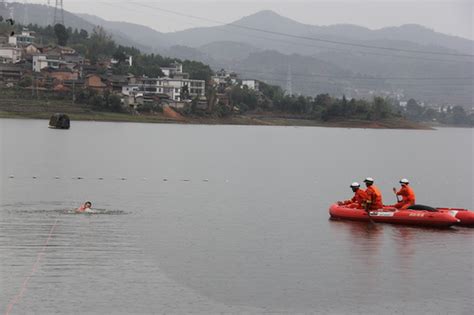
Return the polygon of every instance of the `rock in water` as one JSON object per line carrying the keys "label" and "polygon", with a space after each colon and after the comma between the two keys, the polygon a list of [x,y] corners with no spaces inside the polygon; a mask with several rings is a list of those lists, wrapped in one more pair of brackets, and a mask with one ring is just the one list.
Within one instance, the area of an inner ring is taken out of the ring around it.
{"label": "rock in water", "polygon": [[70,119],[68,116],[68,115],[60,113],[56,113],[52,115],[49,122],[49,128],[58,129],[69,129],[70,127]]}

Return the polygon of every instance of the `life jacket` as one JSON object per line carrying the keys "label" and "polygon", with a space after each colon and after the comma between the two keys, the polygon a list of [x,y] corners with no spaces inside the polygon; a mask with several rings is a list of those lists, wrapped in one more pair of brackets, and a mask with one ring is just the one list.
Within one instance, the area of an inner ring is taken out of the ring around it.
{"label": "life jacket", "polygon": [[354,197],[350,200],[354,203],[359,203],[357,204],[361,205],[368,199],[368,195],[367,194],[364,190],[360,189],[358,189],[355,193]]}
{"label": "life jacket", "polygon": [[383,206],[382,195],[380,191],[375,185],[370,185],[372,186],[368,186],[365,192],[366,192],[368,196],[368,200],[372,201],[371,202],[371,209],[378,209],[383,208]]}
{"label": "life jacket", "polygon": [[412,188],[407,185],[404,186],[403,185],[397,194],[402,196],[402,202],[412,205],[415,204],[416,198],[415,194]]}

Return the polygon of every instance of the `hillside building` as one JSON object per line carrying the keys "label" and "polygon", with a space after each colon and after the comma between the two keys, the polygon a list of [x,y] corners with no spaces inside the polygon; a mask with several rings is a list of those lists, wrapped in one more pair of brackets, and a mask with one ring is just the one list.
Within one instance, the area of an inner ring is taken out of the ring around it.
{"label": "hillside building", "polygon": [[205,80],[176,79],[165,77],[163,78],[141,78],[137,79],[137,84],[122,86],[122,94],[127,96],[134,93],[141,92],[156,94],[165,94],[169,96],[172,101],[182,101],[183,88],[187,87],[189,95],[188,99],[205,96]]}

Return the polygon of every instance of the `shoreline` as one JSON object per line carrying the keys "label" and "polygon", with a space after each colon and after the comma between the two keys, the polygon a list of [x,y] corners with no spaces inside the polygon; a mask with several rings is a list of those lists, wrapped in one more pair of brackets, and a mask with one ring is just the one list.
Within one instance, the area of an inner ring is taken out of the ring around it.
{"label": "shoreline", "polygon": [[313,127],[353,128],[368,129],[390,129],[423,130],[434,130],[433,126],[414,122],[398,117],[377,121],[372,121],[357,119],[337,119],[329,121],[316,120],[301,115],[282,112],[266,112],[239,114],[224,117],[200,116],[190,116],[172,115],[175,113],[145,113],[137,114],[102,111],[96,111],[89,106],[67,100],[42,100],[8,96],[0,96],[0,118],[33,119],[42,119],[49,120],[53,113],[66,113],[72,121],[97,121],[120,122],[149,123],[216,125],[244,125],[267,126],[290,126]]}
{"label": "shoreline", "polygon": [[[335,120],[326,122],[302,118],[293,118],[289,117],[285,118],[274,115],[236,115],[222,118],[204,117],[185,117],[180,120],[167,117],[162,114],[151,115],[132,115],[124,113],[102,112],[92,112],[70,113],[63,111],[70,117],[71,121],[94,121],[117,122],[150,123],[172,124],[195,125],[239,125],[272,126],[317,127],[344,128],[371,129],[393,129],[416,130],[436,130],[431,126],[420,124],[397,118],[379,121],[370,121],[353,119],[343,120]],[[0,118],[23,119],[40,119],[49,120],[50,116],[57,111],[50,111],[52,113],[24,111],[26,112],[4,111],[0,111]]]}
{"label": "shoreline", "polygon": [[182,124],[221,125],[239,125],[321,127],[370,129],[392,129],[415,130],[435,130],[438,125],[418,123],[399,117],[394,117],[377,121],[357,119],[336,119],[328,121],[317,120],[298,114],[274,111],[248,112],[244,114],[236,114],[225,117],[199,116],[195,115],[189,116],[183,116],[172,111],[168,112],[134,114],[125,112],[96,111],[88,105],[78,103],[74,103],[70,100],[61,99],[38,99],[22,97],[11,90],[9,94],[0,96],[0,118],[33,119],[44,119],[49,120],[54,113],[66,113],[72,121],[97,121],[120,122]]}

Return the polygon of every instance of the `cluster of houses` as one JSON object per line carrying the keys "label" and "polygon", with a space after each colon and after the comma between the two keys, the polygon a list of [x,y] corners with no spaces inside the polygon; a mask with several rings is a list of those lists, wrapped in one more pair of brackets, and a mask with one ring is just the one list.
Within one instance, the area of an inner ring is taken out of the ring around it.
{"label": "cluster of houses", "polygon": [[26,77],[32,78],[31,88],[33,88],[37,91],[71,91],[85,87],[91,88],[101,92],[113,86],[112,80],[108,80],[104,81],[98,74],[98,70],[101,65],[92,65],[82,56],[73,49],[69,47],[57,46],[43,46],[35,42],[35,33],[23,28],[22,34],[16,34],[6,37],[0,37],[0,84],[8,87],[17,85],[20,81]]}
{"label": "cluster of houses", "polygon": [[161,70],[165,76],[159,78],[137,77],[132,78],[127,85],[122,86],[123,101],[125,105],[132,108],[136,108],[147,103],[156,103],[165,104],[175,108],[184,108],[190,105],[193,100],[197,100],[196,107],[204,110],[213,104],[220,103],[225,106],[231,106],[229,97],[227,92],[230,87],[238,85],[257,91],[259,90],[259,84],[257,80],[240,80],[236,73],[230,73],[223,70],[217,71],[208,84],[216,88],[217,92],[215,98],[211,99],[206,99],[206,82],[202,80],[198,80],[190,79],[188,73],[183,72],[182,64],[176,62],[167,67],[162,67]]}
{"label": "cluster of houses", "polygon": [[[200,80],[191,79],[188,73],[183,72],[183,65],[177,62],[161,69],[163,76],[155,78],[131,75],[113,75],[112,68],[118,61],[113,59],[101,60],[94,65],[70,47],[56,46],[43,46],[36,43],[34,33],[25,28],[20,34],[16,34],[6,37],[0,37],[0,85],[11,87],[17,85],[26,77],[32,78],[29,86],[34,92],[45,91],[61,93],[68,93],[78,91],[82,89],[90,89],[100,93],[107,91],[120,96],[124,106],[133,109],[137,109],[147,103],[164,104],[177,108],[183,108],[190,105],[194,101],[199,109],[207,109],[210,103],[221,103],[225,105],[230,105],[228,94],[229,87],[240,85],[259,91],[259,82],[255,80],[240,80],[236,74],[220,70],[212,78],[210,83]],[[206,84],[216,87],[217,94],[211,101],[206,98]],[[134,65],[132,56],[127,56],[126,63],[130,66]]]}
{"label": "cluster of houses", "polygon": [[190,79],[188,73],[183,72],[183,68],[181,63],[176,62],[167,67],[162,67],[161,70],[164,76],[156,78],[142,77],[130,77],[127,84],[122,86],[121,92],[124,105],[135,109],[147,103],[165,104],[175,108],[183,108],[190,105],[193,100],[197,100],[197,106],[202,109],[207,109],[208,103],[206,96],[206,82],[203,80]]}

